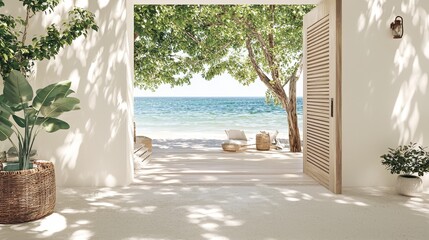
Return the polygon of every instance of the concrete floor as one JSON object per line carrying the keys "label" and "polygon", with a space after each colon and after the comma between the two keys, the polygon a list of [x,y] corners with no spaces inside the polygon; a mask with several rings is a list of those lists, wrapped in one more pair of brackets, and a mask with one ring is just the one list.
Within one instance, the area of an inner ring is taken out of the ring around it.
{"label": "concrete floor", "polygon": [[[199,239],[236,240],[333,239],[429,239],[429,192],[418,198],[402,197],[385,188],[346,188],[343,195],[335,195],[308,179],[292,166],[299,166],[297,156],[279,152],[262,153],[254,152],[258,157],[247,152],[233,154],[220,152],[213,141],[194,146],[192,141],[156,142],[152,162],[138,171],[136,183],[128,187],[116,188],[66,188],[58,190],[58,201],[55,213],[43,219],[29,223],[13,225],[0,225],[0,239],[89,239],[168,240],[179,239],[188,240]],[[276,154],[285,154],[285,159],[276,159]],[[203,162],[218,163],[204,167]],[[296,182],[293,178],[301,178],[305,183]],[[238,159],[245,159],[243,164],[239,164]],[[289,171],[280,167],[290,166]],[[286,178],[290,173],[291,179]]]}

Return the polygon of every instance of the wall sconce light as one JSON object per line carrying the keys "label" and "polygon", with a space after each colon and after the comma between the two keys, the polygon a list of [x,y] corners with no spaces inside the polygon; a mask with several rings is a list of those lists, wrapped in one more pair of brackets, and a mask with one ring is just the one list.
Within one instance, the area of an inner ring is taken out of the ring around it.
{"label": "wall sconce light", "polygon": [[395,39],[402,38],[404,29],[403,24],[403,18],[401,16],[397,16],[394,21],[390,25],[391,31],[392,29],[393,38]]}

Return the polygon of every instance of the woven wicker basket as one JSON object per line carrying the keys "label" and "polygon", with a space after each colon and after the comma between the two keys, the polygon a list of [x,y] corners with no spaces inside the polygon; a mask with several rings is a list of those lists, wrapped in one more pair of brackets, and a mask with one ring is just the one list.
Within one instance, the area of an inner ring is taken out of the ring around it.
{"label": "woven wicker basket", "polygon": [[224,151],[232,152],[236,152],[240,150],[240,145],[232,143],[224,143],[223,142],[222,147]]}
{"label": "woven wicker basket", "polygon": [[256,149],[258,150],[265,151],[270,150],[271,143],[270,142],[270,137],[268,133],[260,133],[256,135]]}
{"label": "woven wicker basket", "polygon": [[52,213],[54,210],[56,199],[55,172],[53,164],[49,162],[35,162],[36,167],[34,169],[17,171],[0,171],[0,223],[5,223],[9,224],[26,222],[39,219]]}

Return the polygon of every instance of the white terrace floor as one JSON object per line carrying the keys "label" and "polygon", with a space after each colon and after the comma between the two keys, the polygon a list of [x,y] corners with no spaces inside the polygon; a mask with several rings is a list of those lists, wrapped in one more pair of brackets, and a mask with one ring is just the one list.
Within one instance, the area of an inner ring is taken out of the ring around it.
{"label": "white terrace floor", "polygon": [[346,188],[343,195],[334,195],[302,174],[301,155],[288,153],[284,151],[257,152],[252,149],[242,153],[225,153],[219,150],[219,141],[197,140],[178,140],[174,141],[157,141],[151,163],[137,172],[136,182],[129,187],[115,188],[70,188],[58,190],[58,201],[55,213],[42,220],[24,224],[12,225],[0,225],[0,239],[126,239],[167,240],[180,239],[187,240],[200,239],[263,240],[320,239],[429,239],[429,192],[418,198],[409,198],[396,195],[390,189],[374,188]]}

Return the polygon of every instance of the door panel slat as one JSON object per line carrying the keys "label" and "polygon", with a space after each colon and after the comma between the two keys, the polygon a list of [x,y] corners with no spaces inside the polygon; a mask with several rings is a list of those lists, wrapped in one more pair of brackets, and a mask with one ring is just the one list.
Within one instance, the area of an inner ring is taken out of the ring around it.
{"label": "door panel slat", "polygon": [[331,9],[335,8],[336,0],[324,0],[304,18],[304,70],[305,93],[304,100],[304,120],[305,124],[304,137],[304,172],[317,179],[320,183],[333,191],[337,191],[335,180],[332,176],[335,174],[334,161],[336,151],[334,147],[335,137],[333,129],[335,121],[331,116],[331,100],[335,97],[334,93],[335,83],[335,64],[332,63],[335,58],[333,50],[334,42],[336,39],[333,35],[331,30],[337,25],[334,19],[336,12]]}

